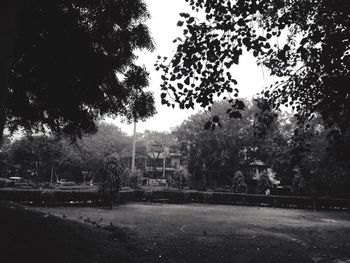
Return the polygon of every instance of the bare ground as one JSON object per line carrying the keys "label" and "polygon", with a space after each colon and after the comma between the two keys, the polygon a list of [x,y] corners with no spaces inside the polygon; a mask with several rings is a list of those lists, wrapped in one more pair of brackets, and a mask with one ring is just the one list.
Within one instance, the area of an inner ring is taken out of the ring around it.
{"label": "bare ground", "polygon": [[122,245],[127,247],[128,251],[120,259],[140,260],[142,262],[291,262],[317,262],[350,263],[350,214],[346,212],[333,212],[253,207],[213,205],[202,205],[194,204],[178,205],[138,203],[131,203],[115,207],[113,211],[103,208],[35,208],[47,215],[54,215],[88,224],[98,231],[103,228],[108,229],[112,234],[112,242],[118,242]]}

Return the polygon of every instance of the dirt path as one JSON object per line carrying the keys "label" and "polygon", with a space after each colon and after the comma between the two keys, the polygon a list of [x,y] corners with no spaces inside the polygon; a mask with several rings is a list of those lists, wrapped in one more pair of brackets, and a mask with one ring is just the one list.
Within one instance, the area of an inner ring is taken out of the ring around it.
{"label": "dirt path", "polygon": [[350,262],[350,214],[345,212],[317,212],[301,210],[231,206],[190,204],[184,205],[165,205],[132,203],[119,206],[112,210],[101,208],[36,208],[40,211],[83,222],[99,227],[106,226],[117,226],[125,229],[129,237],[127,241],[131,247],[137,247],[141,252],[140,259],[155,262],[291,262],[332,262],[337,263]]}

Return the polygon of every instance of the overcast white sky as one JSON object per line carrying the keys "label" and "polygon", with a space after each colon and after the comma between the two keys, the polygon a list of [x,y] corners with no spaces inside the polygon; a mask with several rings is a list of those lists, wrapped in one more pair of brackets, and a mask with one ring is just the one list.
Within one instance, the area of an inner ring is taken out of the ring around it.
{"label": "overcast white sky", "polygon": [[[176,26],[177,22],[180,18],[179,13],[183,12],[192,13],[192,11],[184,0],[145,0],[152,17],[147,23],[156,44],[156,49],[152,53],[144,51],[139,53],[138,65],[145,65],[150,73],[150,85],[149,90],[153,91],[155,97],[156,103],[157,114],[153,117],[144,122],[137,123],[137,131],[142,133],[145,129],[163,131],[170,131],[171,128],[180,125],[187,117],[196,112],[192,110],[186,110],[174,109],[161,105],[160,100],[160,85],[161,81],[159,72],[154,69],[154,64],[158,55],[171,57],[175,50],[176,46],[172,42],[176,37],[181,36],[182,30]],[[237,87],[240,92],[240,97],[251,97],[262,90],[262,88],[272,82],[268,76],[267,71],[263,72],[262,68],[257,66],[254,57],[250,54],[244,54],[237,67],[232,67],[232,75],[237,79],[238,83]],[[108,119],[105,121],[112,122],[128,134],[132,134],[133,130],[133,125],[123,124],[119,118],[114,120]],[[196,110],[200,109],[198,106]]]}

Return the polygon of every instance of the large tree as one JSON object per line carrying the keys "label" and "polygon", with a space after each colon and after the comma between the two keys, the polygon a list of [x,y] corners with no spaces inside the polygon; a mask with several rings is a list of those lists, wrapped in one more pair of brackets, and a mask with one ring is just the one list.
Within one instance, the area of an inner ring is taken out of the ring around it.
{"label": "large tree", "polygon": [[13,142],[10,146],[8,151],[9,153],[8,160],[11,165],[20,164],[19,175],[35,180],[41,179],[42,180],[49,180],[50,175],[57,166],[57,160],[62,156],[61,145],[59,141],[55,138],[42,135],[38,136],[25,136]]}
{"label": "large tree", "polygon": [[66,0],[48,1],[43,0],[27,1],[6,1],[0,14],[1,20],[0,33],[7,37],[0,47],[1,51],[0,86],[1,93],[0,110],[0,134],[6,118],[8,128],[13,131],[20,127],[33,131],[49,129],[53,131],[63,131],[75,137],[81,136],[82,132],[91,132],[96,130],[96,120],[103,115],[121,115],[129,119],[145,119],[155,112],[153,95],[143,90],[148,84],[148,74],[145,68],[135,65],[135,49],[152,50],[154,46],[148,30],[144,22],[149,16],[146,6],[142,0],[123,1],[119,0],[78,0],[70,1]]}
{"label": "large tree", "polygon": [[[259,118],[266,118],[266,109],[262,110],[261,104],[265,104],[258,100],[251,102],[244,100],[246,107],[240,120],[229,118],[226,113],[229,104],[226,102],[215,103],[209,116],[204,112],[193,115],[175,130],[175,134],[181,146],[181,150],[188,160],[188,167],[190,172],[196,174],[201,173],[202,170],[206,170],[216,182],[228,182],[225,177],[232,177],[235,172],[243,168],[247,165],[256,160],[260,160],[278,170],[279,175],[283,175],[285,171],[282,167],[283,158],[280,154],[289,150],[288,138],[290,135],[286,133],[286,125],[274,115],[268,128],[266,129],[260,126]],[[209,117],[216,121],[220,120],[217,124],[222,127],[211,131],[203,129],[203,124]]]}
{"label": "large tree", "polygon": [[[74,172],[76,170],[79,174],[83,169],[92,173],[89,175],[101,176],[103,170],[106,163],[106,158],[112,154],[116,154],[121,157],[124,162],[127,158],[131,156],[132,149],[132,138],[121,131],[122,130],[113,124],[99,123],[98,130],[95,134],[86,134],[82,136],[82,139],[72,144],[70,140],[64,139],[61,140],[62,149],[61,150],[61,156],[59,160],[60,166],[60,171],[70,170]],[[138,145],[136,153],[140,155],[145,154],[145,147]],[[101,178],[94,178],[96,179],[102,179]]]}
{"label": "large tree", "polygon": [[[305,193],[323,194],[327,194],[344,197],[349,197],[350,193],[350,175],[349,177],[350,166],[348,159],[349,150],[339,151],[342,147],[334,145],[333,140],[329,140],[330,131],[319,116],[309,122],[309,127],[298,127],[293,135],[291,148],[288,154],[284,156],[286,161],[290,163],[295,168],[297,168],[298,173],[294,174],[298,181],[302,178]],[[343,140],[349,141],[349,137],[343,136]]]}
{"label": "large tree", "polygon": [[[206,17],[204,21],[185,13],[180,14],[181,18],[177,25],[184,28],[182,37],[175,40],[179,43],[176,53],[170,58],[159,58],[156,67],[163,71],[162,79],[163,103],[171,106],[177,103],[181,108],[192,107],[197,103],[206,108],[210,107],[216,95],[225,94],[238,96],[238,90],[233,88],[237,85],[231,66],[238,63],[243,53],[250,50],[256,58],[258,62],[268,68],[271,75],[282,78],[262,92],[276,108],[282,105],[291,106],[296,112],[300,123],[319,112],[328,127],[333,127],[339,136],[349,132],[350,118],[350,94],[349,90],[350,70],[350,2],[346,0],[250,0],[187,0],[191,6]],[[230,113],[232,117],[240,117],[241,104],[234,99],[229,99],[233,108]]]}
{"label": "large tree", "polygon": [[[63,174],[72,175],[81,177],[82,170],[87,170],[93,175],[101,176],[105,164],[106,158],[112,154],[117,154],[121,157],[127,157],[131,156],[132,149],[132,138],[121,131],[118,127],[111,124],[99,123],[97,132],[93,134],[84,134],[81,139],[73,143],[69,138],[40,135],[33,136],[29,135],[23,137],[12,142],[5,140],[0,152],[0,170],[6,170],[6,166],[10,167],[20,163],[21,167],[20,173],[25,175],[27,170],[36,171],[40,178],[48,180],[52,168],[60,179]],[[145,155],[146,149],[141,145],[137,149],[137,154]]]}

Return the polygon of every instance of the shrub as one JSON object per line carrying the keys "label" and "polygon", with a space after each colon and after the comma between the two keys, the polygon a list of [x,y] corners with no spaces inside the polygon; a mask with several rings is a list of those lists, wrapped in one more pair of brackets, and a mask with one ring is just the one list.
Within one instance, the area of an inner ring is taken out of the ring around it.
{"label": "shrub", "polygon": [[190,187],[193,189],[201,191],[206,191],[207,189],[207,179],[205,174],[203,173],[201,174],[199,174],[194,178],[190,181]]}
{"label": "shrub", "polygon": [[119,155],[115,154],[111,154],[113,155],[107,156],[105,163],[104,176],[104,180],[102,184],[100,186],[98,190],[104,200],[105,203],[110,205],[111,210],[113,207],[113,203],[114,203],[119,200],[118,199],[119,192],[121,185],[121,173],[122,175],[124,169],[120,161]]}
{"label": "shrub", "polygon": [[122,173],[120,178],[121,182],[121,186],[126,187],[124,186],[129,186],[129,182],[130,174],[131,172],[129,168],[126,168]]}
{"label": "shrub", "polygon": [[136,189],[140,189],[142,184],[142,180],[143,174],[140,170],[136,170],[134,171],[129,173],[128,184],[131,188]]}
{"label": "shrub", "polygon": [[233,180],[232,189],[234,193],[247,193],[247,184],[245,182],[245,178],[242,172],[241,171],[237,171],[234,175]]}
{"label": "shrub", "polygon": [[15,186],[14,185],[14,182],[8,179],[4,178],[0,178],[0,188],[11,187]]}
{"label": "shrub", "polygon": [[175,188],[182,189],[186,185],[188,185],[189,180],[189,176],[187,172],[184,170],[176,170],[173,174],[169,181],[170,186]]}
{"label": "shrub", "polygon": [[266,190],[272,188],[272,183],[266,171],[260,172],[257,184],[257,193],[261,194],[265,194]]}
{"label": "shrub", "polygon": [[300,169],[298,168],[294,168],[293,170],[294,176],[293,174],[292,189],[293,193],[300,195],[305,193],[306,183],[304,177],[300,171]]}

